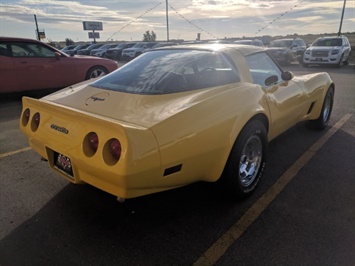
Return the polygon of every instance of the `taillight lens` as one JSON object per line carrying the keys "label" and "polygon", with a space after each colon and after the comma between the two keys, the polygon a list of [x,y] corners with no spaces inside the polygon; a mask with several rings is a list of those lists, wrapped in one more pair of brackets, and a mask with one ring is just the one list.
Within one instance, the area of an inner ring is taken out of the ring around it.
{"label": "taillight lens", "polygon": [[25,126],[28,124],[30,116],[30,112],[29,108],[26,108],[24,112],[23,111],[22,120],[22,125]]}
{"label": "taillight lens", "polygon": [[111,139],[110,142],[110,152],[113,158],[117,161],[120,159],[121,155],[121,150],[122,152],[121,146],[121,142],[120,144],[119,140],[115,139]]}
{"label": "taillight lens", "polygon": [[36,131],[38,129],[40,122],[40,115],[37,111],[37,113],[35,113],[32,119],[31,126],[32,131]]}
{"label": "taillight lens", "polygon": [[99,140],[98,135],[96,133],[92,132],[93,133],[90,133],[88,138],[90,150],[91,149],[95,154],[98,148],[99,142]]}

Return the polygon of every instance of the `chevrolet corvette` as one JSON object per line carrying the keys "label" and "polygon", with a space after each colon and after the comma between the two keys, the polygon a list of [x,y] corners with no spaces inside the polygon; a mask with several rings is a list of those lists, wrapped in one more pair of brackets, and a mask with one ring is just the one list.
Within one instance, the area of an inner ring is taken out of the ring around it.
{"label": "chevrolet corvette", "polygon": [[74,184],[87,183],[111,194],[122,200],[176,188],[200,181],[212,182],[219,181],[229,195],[238,199],[247,197],[254,191],[262,177],[266,162],[268,142],[301,121],[307,121],[316,129],[326,129],[332,110],[335,86],[327,72],[295,76],[289,71],[283,71],[262,47],[231,44],[201,44],[160,48],[148,51],[122,67],[106,76],[76,84],[39,99],[23,97],[23,108],[20,120],[20,128],[27,137],[30,145],[49,165],[51,169]]}

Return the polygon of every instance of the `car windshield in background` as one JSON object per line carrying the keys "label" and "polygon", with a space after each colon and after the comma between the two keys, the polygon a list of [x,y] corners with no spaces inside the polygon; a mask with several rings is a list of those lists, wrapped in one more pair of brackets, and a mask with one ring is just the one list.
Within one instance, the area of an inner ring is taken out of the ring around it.
{"label": "car windshield in background", "polygon": [[272,41],[269,46],[270,47],[291,47],[292,45],[292,40],[280,40],[278,41]]}
{"label": "car windshield in background", "polygon": [[333,38],[335,39],[320,39],[315,41],[312,46],[342,46],[342,39],[338,38]]}
{"label": "car windshield in background", "polygon": [[106,76],[91,84],[93,87],[136,94],[165,94],[218,86],[237,82],[240,80],[239,75],[223,54],[209,51],[185,50],[177,50],[160,50],[148,52],[140,56],[135,60],[128,64],[122,67],[111,75]]}

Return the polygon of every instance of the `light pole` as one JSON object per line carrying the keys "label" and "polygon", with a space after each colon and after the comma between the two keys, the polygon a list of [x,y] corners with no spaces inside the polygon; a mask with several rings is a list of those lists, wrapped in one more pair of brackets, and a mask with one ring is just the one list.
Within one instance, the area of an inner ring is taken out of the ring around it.
{"label": "light pole", "polygon": [[166,0],[166,17],[167,31],[167,40],[169,43],[169,27],[168,12],[168,0]]}
{"label": "light pole", "polygon": [[341,35],[341,31],[343,19],[345,9],[346,1],[347,0],[344,0],[343,8],[342,13],[340,24],[338,35],[339,37]]}

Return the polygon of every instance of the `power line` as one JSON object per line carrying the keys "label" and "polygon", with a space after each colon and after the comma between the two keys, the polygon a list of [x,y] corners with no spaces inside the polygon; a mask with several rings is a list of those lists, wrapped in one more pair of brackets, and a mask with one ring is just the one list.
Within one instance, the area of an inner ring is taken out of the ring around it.
{"label": "power line", "polygon": [[172,4],[168,4],[172,10],[174,10],[179,16],[190,24],[195,27],[201,31],[206,33],[214,38],[218,39],[219,38],[210,33],[198,26],[188,19],[181,14],[172,6],[170,5]]}
{"label": "power line", "polygon": [[146,10],[144,13],[137,17],[133,20],[128,23],[122,27],[106,40],[107,41],[109,40],[115,35],[134,22],[143,17],[143,16],[151,11],[163,3],[159,2],[159,3],[155,5],[155,6],[151,8]]}
{"label": "power line", "polygon": [[258,30],[255,34],[256,35],[269,26],[291,11],[303,2],[305,1],[303,0],[300,1],[299,0],[297,4],[296,4],[287,11],[283,13],[276,18],[274,19],[262,28]]}

